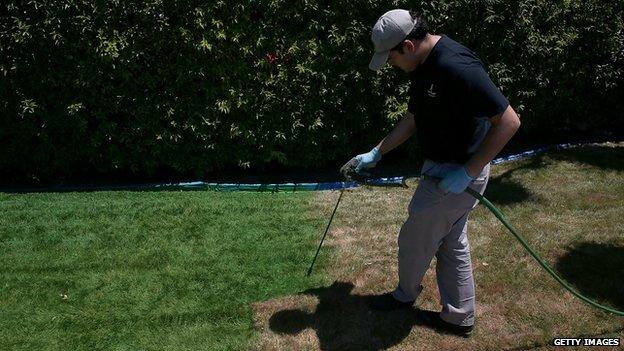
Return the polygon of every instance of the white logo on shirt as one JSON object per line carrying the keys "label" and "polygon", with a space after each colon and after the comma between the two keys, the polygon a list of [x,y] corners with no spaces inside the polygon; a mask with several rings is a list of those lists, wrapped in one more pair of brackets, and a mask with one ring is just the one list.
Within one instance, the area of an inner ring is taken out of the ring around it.
{"label": "white logo on shirt", "polygon": [[437,94],[434,90],[434,84],[432,83],[428,91],[427,92],[428,96],[434,98],[438,95]]}

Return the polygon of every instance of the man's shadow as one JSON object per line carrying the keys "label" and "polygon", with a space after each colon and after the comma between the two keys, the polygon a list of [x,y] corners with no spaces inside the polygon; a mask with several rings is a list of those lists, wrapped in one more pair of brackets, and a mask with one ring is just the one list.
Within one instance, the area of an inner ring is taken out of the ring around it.
{"label": "man's shadow", "polygon": [[303,294],[318,296],[319,302],[317,308],[313,314],[300,310],[285,310],[275,313],[269,320],[270,329],[276,333],[295,335],[307,328],[312,328],[316,331],[320,344],[320,350],[378,350],[385,349],[398,344],[407,337],[414,325],[424,325],[419,319],[416,309],[382,312],[369,310],[368,303],[374,296],[350,294],[355,285],[345,282],[334,282],[331,286],[306,290]]}

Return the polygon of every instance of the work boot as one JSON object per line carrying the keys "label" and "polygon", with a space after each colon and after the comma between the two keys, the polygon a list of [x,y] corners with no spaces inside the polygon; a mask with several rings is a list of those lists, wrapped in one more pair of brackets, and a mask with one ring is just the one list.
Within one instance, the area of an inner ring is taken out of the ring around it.
{"label": "work boot", "polygon": [[450,323],[443,320],[440,316],[440,312],[427,311],[423,310],[419,310],[418,315],[419,319],[423,322],[424,325],[428,326],[441,333],[450,334],[466,338],[470,337],[474,328],[474,325],[466,326],[462,326]]}
{"label": "work boot", "polygon": [[415,301],[402,302],[394,298],[391,292],[389,292],[381,295],[372,296],[368,303],[369,307],[374,310],[379,311],[388,311],[404,309],[411,309]]}

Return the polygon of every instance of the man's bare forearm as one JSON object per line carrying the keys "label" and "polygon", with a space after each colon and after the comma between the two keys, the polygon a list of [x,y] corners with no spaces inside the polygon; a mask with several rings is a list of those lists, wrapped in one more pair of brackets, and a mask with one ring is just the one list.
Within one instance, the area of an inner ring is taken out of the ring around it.
{"label": "man's bare forearm", "polygon": [[388,152],[397,147],[410,137],[414,132],[416,128],[414,117],[410,112],[406,112],[404,117],[397,123],[393,129],[377,146],[377,147],[382,155]]}
{"label": "man's bare forearm", "polygon": [[480,146],[475,153],[465,165],[466,171],[472,177],[476,177],[488,163],[492,161],[516,132],[520,126],[520,120],[510,105],[500,117],[496,117],[494,122]]}

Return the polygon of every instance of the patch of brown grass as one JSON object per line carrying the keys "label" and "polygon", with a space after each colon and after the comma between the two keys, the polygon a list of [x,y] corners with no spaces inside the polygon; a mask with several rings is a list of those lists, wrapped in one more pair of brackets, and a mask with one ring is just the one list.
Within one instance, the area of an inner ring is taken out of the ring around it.
{"label": "patch of brown grass", "polygon": [[[333,248],[334,260],[326,272],[337,282],[312,293],[308,292],[253,304],[255,328],[260,331],[257,350],[448,350],[555,349],[549,345],[554,337],[565,337],[611,334],[624,339],[624,318],[598,311],[565,291],[534,261],[483,205],[472,211],[469,232],[477,293],[476,330],[471,339],[465,339],[439,334],[415,321],[413,315],[374,315],[365,308],[366,297],[394,289],[397,283],[397,235],[407,215],[406,209],[417,183],[413,178],[407,182],[411,189],[361,188],[345,191],[324,246]],[[493,167],[492,179],[504,175],[506,181],[527,189],[529,198],[499,207],[510,221],[549,262],[556,263],[578,242],[617,243],[623,246],[621,217],[624,213],[624,176],[622,164],[606,169],[600,158],[614,157],[608,152],[624,154],[624,145],[611,144],[580,151],[579,162],[569,150],[561,156],[543,156],[539,162],[528,160]],[[417,301],[419,308],[439,311],[439,298],[435,276],[435,259],[423,280],[425,289]],[[338,197],[338,191],[318,192],[313,213],[329,218]],[[288,329],[286,322],[278,328],[271,324],[275,317],[286,315],[289,310],[290,316],[304,321],[305,328],[299,326],[296,333],[280,333],[277,329]],[[496,191],[504,195],[506,190],[503,183]],[[592,152],[596,153],[597,164],[593,164]]]}

